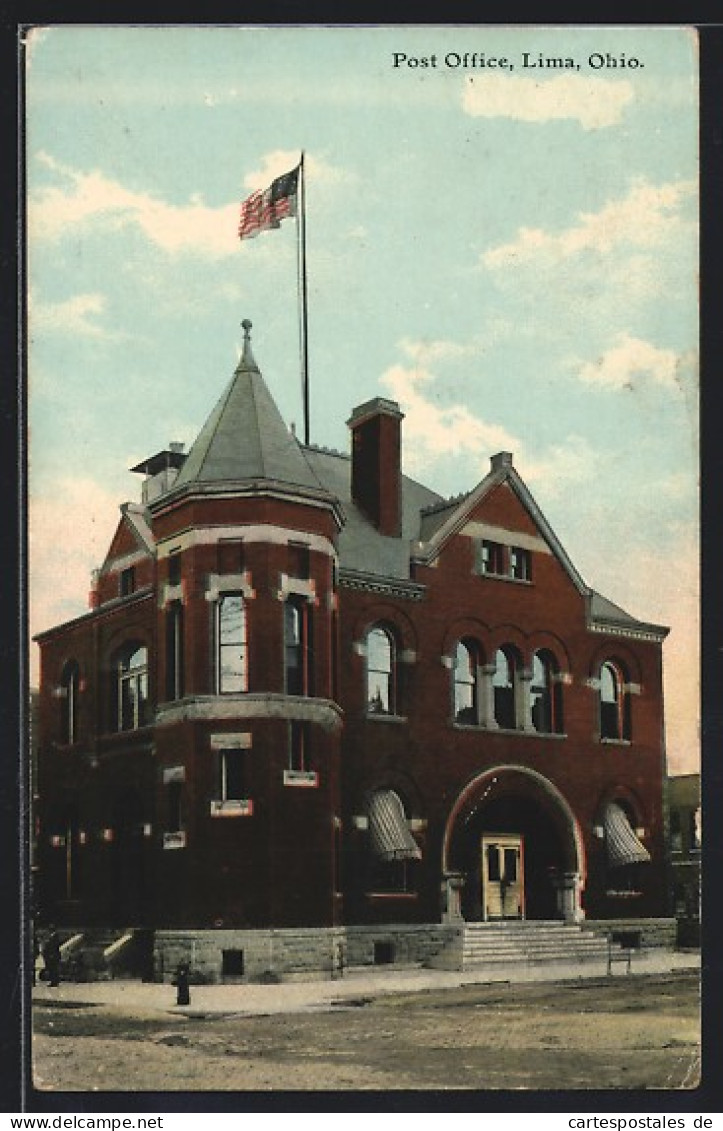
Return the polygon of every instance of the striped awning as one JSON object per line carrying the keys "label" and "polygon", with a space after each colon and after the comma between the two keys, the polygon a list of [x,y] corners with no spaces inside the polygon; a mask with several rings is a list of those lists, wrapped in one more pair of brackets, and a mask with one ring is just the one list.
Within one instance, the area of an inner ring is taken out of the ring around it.
{"label": "striped awning", "polygon": [[373,793],[368,803],[368,824],[371,848],[375,855],[384,860],[421,859],[421,852],[409,829],[401,800],[395,791],[384,790]]}
{"label": "striped awning", "polygon": [[610,803],[605,811],[604,826],[608,862],[611,867],[617,867],[651,861],[650,854],[641,842],[632,827],[624,810],[618,804]]}

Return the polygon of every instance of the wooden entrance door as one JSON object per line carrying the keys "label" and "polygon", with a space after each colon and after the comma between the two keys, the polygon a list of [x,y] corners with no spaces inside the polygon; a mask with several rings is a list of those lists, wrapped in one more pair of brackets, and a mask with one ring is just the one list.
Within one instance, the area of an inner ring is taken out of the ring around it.
{"label": "wooden entrance door", "polygon": [[524,872],[523,837],[515,834],[485,834],[481,842],[482,907],[484,920],[524,919]]}

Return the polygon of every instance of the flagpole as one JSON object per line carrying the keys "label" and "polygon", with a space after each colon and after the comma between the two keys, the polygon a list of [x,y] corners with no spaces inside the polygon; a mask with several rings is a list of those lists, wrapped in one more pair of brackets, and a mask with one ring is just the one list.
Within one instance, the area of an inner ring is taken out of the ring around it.
{"label": "flagpole", "polygon": [[306,260],[306,197],[304,151],[301,152],[300,167],[301,202],[298,227],[299,239],[301,311],[301,345],[302,391],[304,422],[304,443],[308,446],[310,442],[310,419],[309,396],[308,363],[308,302]]}

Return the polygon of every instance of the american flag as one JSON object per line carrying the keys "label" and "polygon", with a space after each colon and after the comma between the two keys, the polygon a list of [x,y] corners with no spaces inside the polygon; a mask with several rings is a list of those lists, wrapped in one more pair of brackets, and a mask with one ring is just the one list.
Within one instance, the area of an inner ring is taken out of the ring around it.
{"label": "american flag", "polygon": [[252,238],[263,231],[278,228],[283,219],[296,216],[299,166],[293,170],[275,179],[267,190],[255,192],[242,203],[238,233],[240,239]]}

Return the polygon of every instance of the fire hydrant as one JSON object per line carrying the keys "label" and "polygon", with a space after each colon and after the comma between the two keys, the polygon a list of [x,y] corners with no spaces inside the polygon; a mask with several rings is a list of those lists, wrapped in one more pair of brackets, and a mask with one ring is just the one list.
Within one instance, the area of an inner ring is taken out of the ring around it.
{"label": "fire hydrant", "polygon": [[190,991],[189,964],[186,962],[180,962],[177,967],[174,983],[177,989],[177,1005],[190,1005]]}

